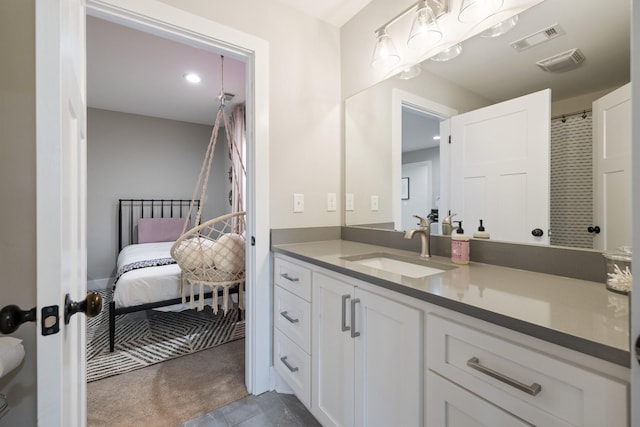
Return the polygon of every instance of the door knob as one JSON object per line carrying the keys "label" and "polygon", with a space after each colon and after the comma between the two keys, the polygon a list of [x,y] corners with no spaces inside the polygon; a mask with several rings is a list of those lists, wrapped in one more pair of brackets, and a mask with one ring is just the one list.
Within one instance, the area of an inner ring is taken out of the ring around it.
{"label": "door knob", "polygon": [[588,232],[591,233],[599,234],[600,232],[601,231],[599,226],[589,226],[587,229]]}
{"label": "door knob", "polygon": [[75,302],[71,300],[70,294],[67,294],[65,298],[65,308],[64,312],[65,324],[68,324],[72,315],[82,311],[88,317],[94,317],[100,313],[102,309],[102,299],[98,293],[90,292],[83,301]]}
{"label": "door knob", "polygon": [[17,330],[20,325],[26,322],[32,321],[36,322],[36,307],[29,310],[21,310],[17,305],[10,305],[3,307],[0,311],[0,332],[3,334],[10,334]]}
{"label": "door knob", "polygon": [[531,233],[534,237],[542,237],[544,233],[542,229],[538,228],[536,228],[532,230]]}

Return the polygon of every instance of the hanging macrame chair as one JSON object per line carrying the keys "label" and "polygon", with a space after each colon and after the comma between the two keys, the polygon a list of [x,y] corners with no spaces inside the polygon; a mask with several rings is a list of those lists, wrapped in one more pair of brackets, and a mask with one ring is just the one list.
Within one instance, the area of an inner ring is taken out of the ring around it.
{"label": "hanging macrame chair", "polygon": [[[237,145],[233,143],[230,121],[224,109],[226,96],[221,84],[220,105],[205,156],[194,192],[187,217],[190,219],[198,193],[200,202],[195,218],[195,226],[186,232],[186,222],[181,235],[172,246],[171,254],[181,269],[180,284],[183,304],[185,303],[187,287],[190,287],[190,305],[194,309],[194,287],[199,286],[198,311],[204,308],[204,296],[205,287],[211,288],[213,292],[212,310],[218,312],[217,296],[220,290],[223,290],[222,307],[225,315],[229,308],[229,289],[238,286],[238,307],[242,311],[245,279],[245,212],[235,212],[214,218],[200,224],[216,144],[221,122],[224,122],[230,154],[241,161],[232,162],[236,167],[232,167],[232,180],[240,197],[242,193],[239,183],[240,174],[246,174]],[[222,72],[224,69],[224,57],[221,57]]]}

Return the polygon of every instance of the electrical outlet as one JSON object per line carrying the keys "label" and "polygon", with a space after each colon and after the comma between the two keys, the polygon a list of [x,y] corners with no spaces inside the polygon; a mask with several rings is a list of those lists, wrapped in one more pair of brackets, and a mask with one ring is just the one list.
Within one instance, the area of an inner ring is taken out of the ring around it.
{"label": "electrical outlet", "polygon": [[299,213],[304,212],[304,194],[298,193],[294,193],[293,198],[293,212],[295,213]]}
{"label": "electrical outlet", "polygon": [[352,193],[346,193],[345,198],[345,210],[348,211],[353,211],[354,209],[354,194]]}
{"label": "electrical outlet", "polygon": [[379,209],[379,196],[375,195],[372,195],[370,205],[371,203],[371,211],[378,211]]}
{"label": "electrical outlet", "polygon": [[337,202],[336,193],[328,193],[327,196],[327,211],[332,212],[337,210]]}

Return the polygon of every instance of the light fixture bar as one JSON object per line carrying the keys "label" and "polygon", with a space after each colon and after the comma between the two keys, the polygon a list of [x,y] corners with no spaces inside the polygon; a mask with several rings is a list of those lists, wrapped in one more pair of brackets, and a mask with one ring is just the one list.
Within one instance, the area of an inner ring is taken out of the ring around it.
{"label": "light fixture bar", "polygon": [[[426,0],[427,5],[430,7],[434,14],[436,19],[449,12],[449,0]],[[415,10],[416,8],[423,0],[421,0],[413,4],[385,23],[377,29],[375,31],[376,34],[384,30],[389,26],[393,24],[406,15],[410,12]]]}

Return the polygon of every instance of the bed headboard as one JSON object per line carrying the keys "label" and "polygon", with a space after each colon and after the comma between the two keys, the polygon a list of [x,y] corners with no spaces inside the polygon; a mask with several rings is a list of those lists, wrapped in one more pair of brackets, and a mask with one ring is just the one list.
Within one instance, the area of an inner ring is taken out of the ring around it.
{"label": "bed headboard", "polygon": [[[119,199],[118,208],[118,251],[130,244],[137,243],[138,239],[137,230],[138,219],[143,218],[184,218],[188,213],[191,200],[181,199]],[[195,200],[193,209],[190,216],[190,227],[195,226],[195,217],[201,200]]]}

